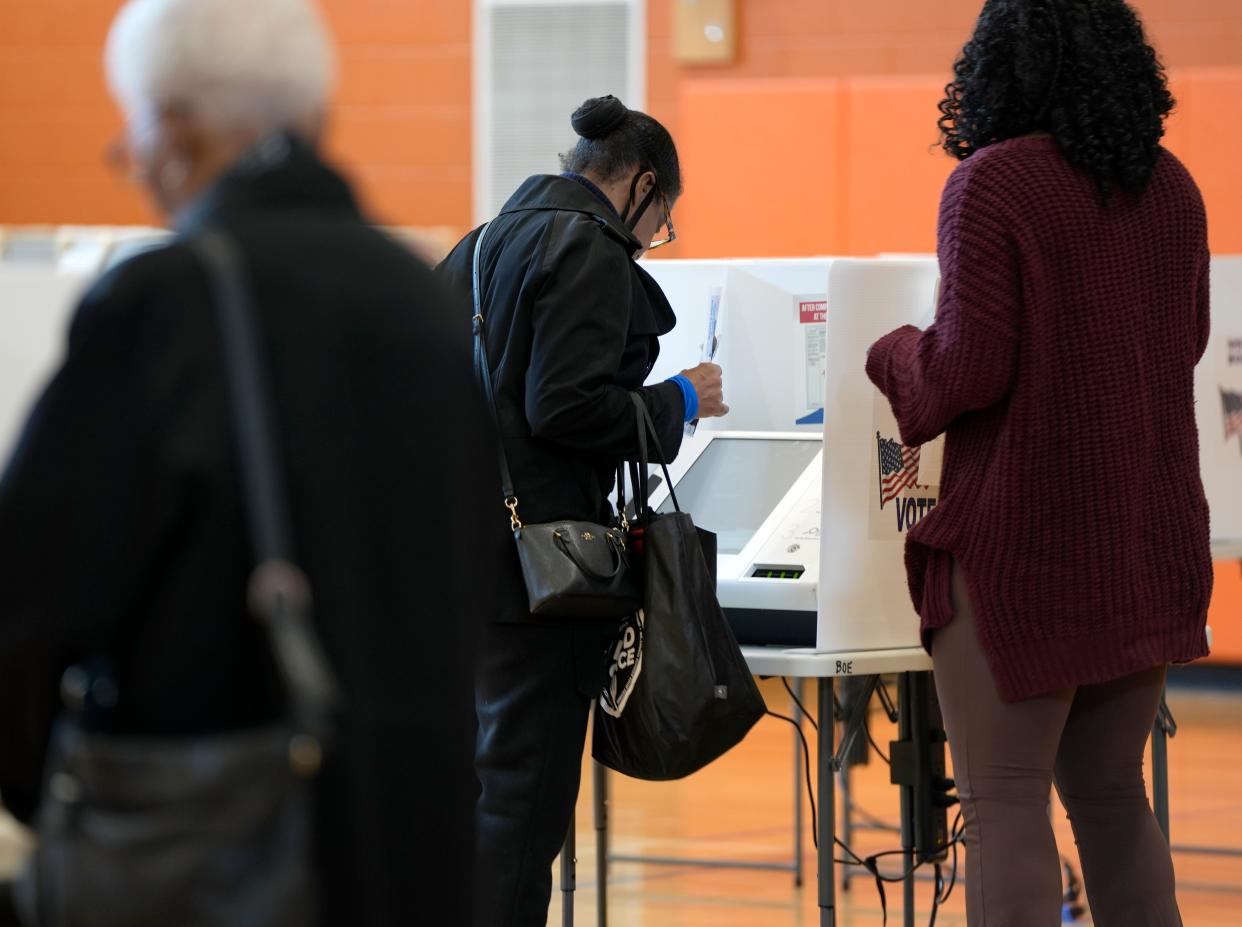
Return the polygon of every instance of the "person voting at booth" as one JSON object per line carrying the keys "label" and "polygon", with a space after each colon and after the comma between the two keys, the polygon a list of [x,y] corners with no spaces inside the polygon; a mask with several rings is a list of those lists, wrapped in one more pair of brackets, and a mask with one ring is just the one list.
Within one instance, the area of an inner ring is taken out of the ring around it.
{"label": "person voting at booth", "polygon": [[1148,804],[1142,775],[1144,747],[1157,712],[1167,665],[1206,655],[1205,619],[1212,583],[1207,506],[1199,472],[1192,378],[1210,331],[1205,207],[1190,173],[1160,142],[1172,103],[1163,71],[1133,9],[1121,0],[988,0],[941,105],[944,148],[961,162],[945,185],[938,228],[942,288],[933,325],[895,330],[870,348],[865,369],[891,403],[905,445],[919,446],[947,432],[939,503],[908,535],[909,586],[932,658],[966,824],[968,924],[1041,927],[1059,923],[1061,874],[1046,802],[1054,782],[1073,825],[1094,922],[1100,927],[1179,926],[1170,851]]}
{"label": "person voting at booth", "polygon": [[[30,815],[52,714],[61,718],[48,754],[36,856],[20,892],[27,925],[72,923],[81,927],[463,924],[471,917],[473,778],[473,641],[480,612],[492,600],[471,566],[485,509],[477,487],[496,478],[495,451],[471,375],[467,321],[434,273],[362,215],[348,185],[317,151],[332,84],[333,54],[326,29],[309,0],[132,0],[119,12],[108,41],[106,73],[126,121],[119,161],[177,233],[169,244],[123,262],[94,285],[76,311],[63,364],[37,404],[0,485],[0,773],[33,770],[34,794],[19,779],[0,782],[6,806]],[[240,450],[265,443],[269,482]],[[282,566],[251,570],[274,553],[302,570]],[[268,589],[289,597],[275,616]],[[263,388],[238,384],[238,373],[253,373]],[[20,740],[29,757],[4,750]]]}
{"label": "person voting at booth", "polygon": [[[608,495],[621,460],[638,458],[634,393],[646,404],[667,457],[677,454],[686,421],[725,414],[720,367],[705,363],[655,386],[643,386],[658,356],[658,337],[674,328],[674,314],[659,286],[634,259],[674,238],[671,212],[683,188],[674,140],[659,122],[610,96],[588,100],[572,116],[579,142],[562,160],[564,174],[531,177],[516,191],[495,219],[466,237],[440,267],[463,294],[463,316],[470,315],[475,267],[498,425],[509,468],[516,511],[525,524],[572,519],[611,523]],[[576,798],[590,701],[599,695],[607,672],[605,655],[618,623],[567,619],[555,622],[533,617],[513,542],[503,557],[478,560],[478,581],[499,584],[504,601],[484,634],[477,686],[478,739],[476,765],[482,789],[477,812],[480,927],[543,927],[551,895],[550,867],[566,836]],[[496,500],[488,522],[507,530],[511,521],[498,484],[477,487],[484,498]]]}

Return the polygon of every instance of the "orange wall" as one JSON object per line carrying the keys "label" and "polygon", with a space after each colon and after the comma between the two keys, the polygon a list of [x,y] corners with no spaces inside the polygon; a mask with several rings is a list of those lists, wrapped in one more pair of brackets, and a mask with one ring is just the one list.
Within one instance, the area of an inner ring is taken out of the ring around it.
{"label": "orange wall", "polygon": [[[384,221],[411,225],[465,227],[470,221],[471,173],[470,169],[471,3],[467,0],[321,0],[338,44],[341,80],[330,140],[331,150],[356,179],[371,210]],[[103,166],[103,151],[121,127],[103,84],[101,56],[108,27],[122,0],[0,0],[0,223],[129,223],[154,221],[137,194]]]}
{"label": "orange wall", "polygon": [[[648,0],[648,108],[674,131],[687,154],[688,193],[681,222],[680,256],[739,253],[780,246],[786,252],[927,249],[936,189],[949,163],[926,152],[935,137],[933,108],[953,56],[968,32],[981,0],[739,0],[739,61],[728,67],[685,68],[672,61],[671,0]],[[356,179],[373,211],[388,223],[465,228],[470,224],[470,52],[472,0],[321,0],[339,43],[343,77],[330,148]],[[126,223],[151,219],[137,196],[102,166],[102,151],[120,126],[102,84],[100,59],[104,36],[121,0],[0,0],[0,223]],[[1242,124],[1237,85],[1229,82],[1184,88],[1178,90],[1189,101],[1202,100],[1196,117],[1188,107],[1176,119],[1195,123],[1173,144],[1206,184],[1217,250],[1242,251],[1242,216],[1231,164],[1223,154],[1235,146],[1219,134]],[[1173,69],[1242,67],[1242,3],[1237,0],[1137,0],[1157,45]],[[781,134],[764,133],[761,155],[743,154],[753,173],[723,177],[711,167],[747,133],[725,131],[729,122],[705,118],[725,105],[707,98],[740,80],[775,82],[743,85],[745,95],[766,107],[788,79],[805,104],[813,81],[848,77],[849,84],[825,90],[824,111],[790,112],[788,100],[776,107]],[[855,178],[859,166],[901,181],[900,192],[881,198]],[[761,197],[777,199],[756,218],[780,221],[781,230],[735,217]],[[812,214],[808,190],[828,194]],[[831,161],[834,177],[816,177]],[[896,198],[904,208],[895,212],[886,206]]]}
{"label": "orange wall", "polygon": [[[672,61],[671,0],[650,0],[648,108],[674,132],[682,152],[687,191],[678,209],[679,244],[663,257],[694,257],[932,250],[939,189],[953,162],[935,148],[937,107],[951,64],[982,5],[975,0],[739,0],[739,53],[735,65],[685,68]],[[1137,0],[1150,35],[1172,72],[1180,109],[1170,122],[1169,146],[1188,163],[1203,188],[1211,216],[1213,250],[1242,253],[1242,176],[1233,153],[1242,146],[1242,3],[1237,0]]]}
{"label": "orange wall", "polygon": [[[678,246],[667,257],[765,256],[933,251],[940,188],[955,163],[937,147],[936,106],[942,95],[939,78],[928,76],[863,76],[859,77],[683,79],[678,86],[678,138],[687,190],[677,209]],[[1242,253],[1242,176],[1235,153],[1242,148],[1242,66],[1227,68],[1173,70],[1170,77],[1180,106],[1169,124],[1168,146],[1186,162],[1202,189],[1208,206],[1211,244],[1214,253]]]}

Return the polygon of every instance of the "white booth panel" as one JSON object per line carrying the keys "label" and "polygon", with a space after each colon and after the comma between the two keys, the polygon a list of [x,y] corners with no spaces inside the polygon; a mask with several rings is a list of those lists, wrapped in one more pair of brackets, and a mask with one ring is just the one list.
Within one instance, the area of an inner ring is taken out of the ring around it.
{"label": "white booth panel", "polygon": [[661,355],[648,382],[659,382],[701,362],[713,290],[722,289],[717,328],[718,349],[716,360],[724,370],[725,398],[731,410],[727,417],[702,421],[700,428],[755,431],[819,430],[822,417],[823,370],[826,357],[825,299],[830,258],[706,261],[654,261],[644,264],[667,295],[679,320],[673,332],[661,339]]}
{"label": "white booth panel", "polygon": [[80,274],[59,272],[53,263],[0,262],[0,471],[4,467],[34,402],[61,361],[70,317],[79,298],[89,282],[89,277]]}
{"label": "white booth panel", "polygon": [[727,279],[729,261],[670,260],[642,261],[643,266],[657,282],[669,300],[676,316],[676,325],[671,332],[660,339],[660,354],[649,378],[648,383],[661,382],[700,362],[713,288],[723,288]]}
{"label": "white booth panel", "polygon": [[829,287],[828,354],[822,496],[823,529],[822,533],[817,648],[836,651],[894,649],[919,645],[918,620],[908,596],[903,555],[906,531],[927,512],[936,498],[937,488],[917,486],[917,459],[911,449],[902,448],[887,402],[865,375],[866,348],[899,325],[920,323],[932,309],[939,273],[934,259],[914,260],[838,260],[831,269]]}
{"label": "white booth panel", "polygon": [[1211,531],[1214,542],[1222,545],[1227,541],[1242,543],[1242,257],[1214,258],[1211,269],[1212,331],[1207,350],[1196,371],[1196,407],[1201,457],[1201,469],[1211,513]]}

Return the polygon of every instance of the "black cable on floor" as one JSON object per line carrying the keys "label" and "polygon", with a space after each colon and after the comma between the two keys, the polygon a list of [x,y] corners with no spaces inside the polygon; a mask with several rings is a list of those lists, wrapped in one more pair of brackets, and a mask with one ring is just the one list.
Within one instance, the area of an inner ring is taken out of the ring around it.
{"label": "black cable on floor", "polygon": [[818,725],[815,717],[807,710],[805,706],[799,698],[794,692],[786,677],[780,677],[782,684],[794,703],[799,709],[804,717],[808,720],[814,730],[818,731]]}
{"label": "black cable on floor", "polygon": [[934,895],[928,927],[935,927],[936,922],[939,909],[942,903],[943,879],[942,865],[939,863],[934,864]]}
{"label": "black cable on floor", "polygon": [[878,686],[878,691],[881,702],[886,714],[891,722],[895,723],[897,720],[898,712],[890,694],[882,678]]}
{"label": "black cable on floor", "polygon": [[883,762],[887,765],[891,766],[891,761],[887,755],[879,748],[868,726],[864,724],[864,728],[866,732],[867,738],[872,748]]}
{"label": "black cable on floor", "polygon": [[793,726],[799,737],[803,749],[805,776],[812,821],[812,834],[814,847],[818,850],[818,841],[817,810],[812,777],[809,745],[801,726],[793,718],[765,709],[767,715],[786,722]]}

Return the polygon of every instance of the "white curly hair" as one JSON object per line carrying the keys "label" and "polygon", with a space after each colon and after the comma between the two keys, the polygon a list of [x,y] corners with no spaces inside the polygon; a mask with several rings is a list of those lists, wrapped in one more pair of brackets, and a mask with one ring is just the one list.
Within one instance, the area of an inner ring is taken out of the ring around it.
{"label": "white curly hair", "polygon": [[104,58],[109,87],[131,126],[142,124],[168,107],[181,107],[213,131],[263,133],[279,130],[301,131],[320,122],[335,80],[335,60],[329,35],[319,12],[311,0],[130,0],[121,10],[111,28]]}

